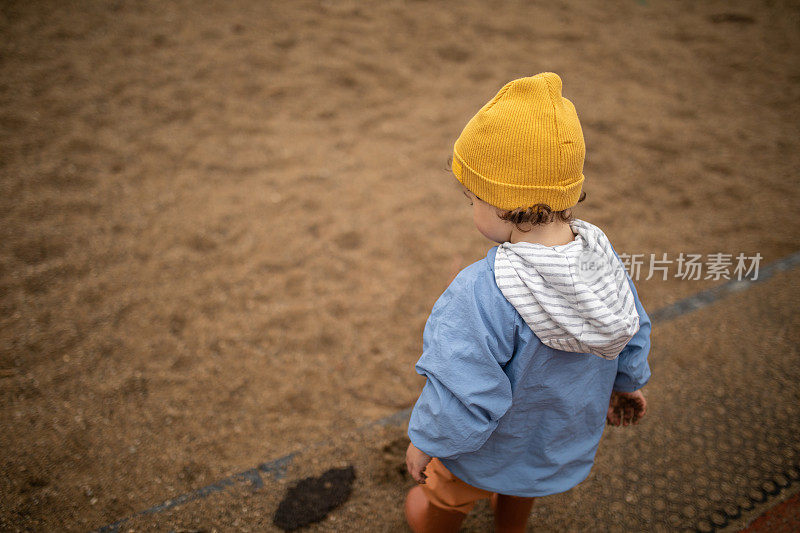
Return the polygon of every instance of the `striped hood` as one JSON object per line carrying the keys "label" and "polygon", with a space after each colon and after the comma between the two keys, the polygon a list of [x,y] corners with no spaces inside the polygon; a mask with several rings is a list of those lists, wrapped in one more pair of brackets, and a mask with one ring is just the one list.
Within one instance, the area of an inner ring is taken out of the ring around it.
{"label": "striped hood", "polygon": [[589,353],[608,359],[614,359],[639,329],[639,318],[624,267],[614,252],[606,235],[597,227],[584,221],[574,220],[570,224],[576,236],[574,240],[564,245],[550,246],[525,242],[500,244],[497,249],[494,268],[495,280],[500,290],[542,342],[552,348],[570,352]]}

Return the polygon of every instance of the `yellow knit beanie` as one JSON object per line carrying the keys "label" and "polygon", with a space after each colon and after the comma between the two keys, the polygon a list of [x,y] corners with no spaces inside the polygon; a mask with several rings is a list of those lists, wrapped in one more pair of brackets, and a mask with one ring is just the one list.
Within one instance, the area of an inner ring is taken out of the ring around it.
{"label": "yellow knit beanie", "polygon": [[506,211],[546,203],[554,212],[570,208],[578,202],[584,180],[583,171],[585,147],[581,126],[574,105],[561,95],[562,83],[558,75],[549,72],[510,81],[470,120],[455,143],[452,170],[459,181],[482,200]]}

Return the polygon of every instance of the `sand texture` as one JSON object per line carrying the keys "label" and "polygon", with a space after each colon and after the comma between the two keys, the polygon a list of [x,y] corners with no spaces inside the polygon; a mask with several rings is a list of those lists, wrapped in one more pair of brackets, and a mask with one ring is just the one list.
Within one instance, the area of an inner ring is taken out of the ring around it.
{"label": "sand texture", "polygon": [[[587,147],[585,200],[577,215],[602,227],[620,253],[761,253],[765,264],[798,250],[800,148],[800,6],[795,2],[617,0],[606,2],[242,1],[8,1],[0,9],[0,529],[85,531],[313,443],[335,441],[348,431],[414,404],[423,382],[412,370],[421,349],[421,332],[431,307],[457,271],[484,256],[491,244],[473,229],[469,207],[445,167],[454,141],[469,118],[509,80],[544,71],[558,72],[581,119]],[[720,281],[639,280],[639,294],[647,310],[654,310]],[[705,342],[702,331],[654,337],[652,361],[681,353],[688,367]],[[229,528],[262,530],[246,513],[229,521]],[[771,330],[782,344],[798,331],[788,325]],[[357,485],[358,513],[376,512]],[[404,480],[398,476],[384,504],[402,493]],[[665,386],[677,373],[653,378]],[[314,474],[345,464],[321,464]]]}

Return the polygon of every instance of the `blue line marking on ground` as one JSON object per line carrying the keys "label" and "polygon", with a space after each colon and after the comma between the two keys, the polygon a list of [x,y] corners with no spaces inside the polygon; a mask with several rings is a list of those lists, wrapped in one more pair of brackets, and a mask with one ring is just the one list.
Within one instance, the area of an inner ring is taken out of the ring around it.
{"label": "blue line marking on ground", "polygon": [[99,533],[117,533],[124,524],[137,517],[156,514],[161,512],[195,500],[204,498],[210,495],[224,490],[238,482],[249,482],[252,489],[257,490],[265,485],[260,473],[269,474],[274,479],[285,478],[286,470],[297,453],[297,451],[269,462],[261,463],[258,467],[241,472],[211,484],[181,495],[102,527],[95,531]]}
{"label": "blue line marking on ground", "polygon": [[800,250],[768,265],[761,269],[756,279],[730,280],[720,285],[709,288],[665,307],[658,309],[650,315],[651,321],[667,321],[709,305],[729,295],[746,289],[753,285],[770,279],[776,273],[789,270],[800,264]]}

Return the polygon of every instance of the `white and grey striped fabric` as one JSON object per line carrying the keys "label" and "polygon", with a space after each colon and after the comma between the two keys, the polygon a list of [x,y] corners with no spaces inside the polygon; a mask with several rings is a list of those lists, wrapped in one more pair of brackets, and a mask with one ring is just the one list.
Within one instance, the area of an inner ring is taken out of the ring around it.
{"label": "white and grey striped fabric", "polygon": [[525,242],[501,244],[497,249],[494,271],[498,287],[541,341],[552,348],[570,352],[589,353],[608,359],[614,359],[639,329],[639,317],[624,267],[615,255],[607,237],[599,228],[584,221],[575,220],[570,224],[576,236],[574,240],[564,245],[550,246]]}

